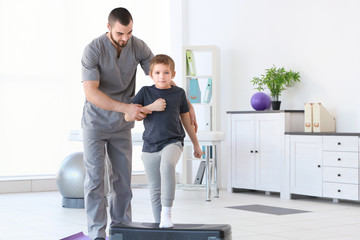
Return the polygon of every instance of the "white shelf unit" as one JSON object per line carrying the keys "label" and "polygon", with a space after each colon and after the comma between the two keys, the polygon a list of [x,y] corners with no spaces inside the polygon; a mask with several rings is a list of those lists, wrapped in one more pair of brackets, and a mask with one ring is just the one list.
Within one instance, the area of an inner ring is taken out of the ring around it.
{"label": "white shelf unit", "polygon": [[[219,85],[219,50],[217,46],[183,46],[182,52],[183,70],[182,75],[183,83],[182,85],[186,93],[188,99],[190,100],[190,79],[194,78],[198,79],[201,95],[201,102],[197,103],[191,103],[194,108],[198,125],[198,131],[197,135],[201,146],[213,146],[213,153],[211,158],[206,164],[206,173],[204,173],[204,180],[202,184],[197,186],[206,186],[207,192],[207,201],[210,201],[210,184],[214,186],[215,197],[218,197],[217,174],[216,159],[219,155],[220,147],[220,139],[216,137],[209,141],[204,140],[206,139],[201,136],[209,134],[212,136],[219,134],[220,126],[220,120],[218,107]],[[207,159],[195,159],[191,156],[193,151],[192,146],[187,146],[184,148],[183,161],[182,183],[192,185],[196,176],[197,171],[201,162]],[[189,49],[192,53],[196,71],[195,75],[188,74],[187,54],[186,53]],[[208,79],[212,79],[212,94],[211,99],[208,103],[204,103],[204,94],[208,83]],[[209,175],[205,176],[207,172]]]}
{"label": "white shelf unit", "polygon": [[[217,46],[184,46],[182,54],[183,58],[183,87],[186,93],[189,100],[190,84],[190,79],[194,78],[198,79],[199,84],[201,93],[201,103],[192,103],[195,110],[198,124],[199,128],[198,131],[220,131],[220,120],[218,112],[218,108],[219,78],[219,50]],[[192,76],[188,74],[188,69],[186,53],[188,50],[192,51],[194,58],[193,60],[195,64],[196,68],[196,74]],[[203,99],[209,77],[212,79],[212,95],[210,103],[204,103]]]}

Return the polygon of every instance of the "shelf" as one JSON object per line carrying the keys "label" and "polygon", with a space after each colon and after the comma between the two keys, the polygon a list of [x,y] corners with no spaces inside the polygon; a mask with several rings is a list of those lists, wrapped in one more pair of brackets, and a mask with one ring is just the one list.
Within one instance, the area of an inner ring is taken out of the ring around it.
{"label": "shelf", "polygon": [[192,105],[199,105],[202,106],[200,105],[205,106],[211,106],[212,105],[211,102],[209,103],[192,103]]}
{"label": "shelf", "polygon": [[[206,159],[190,158],[186,158],[185,160],[190,161],[206,161]],[[212,159],[209,160],[212,161]]]}
{"label": "shelf", "polygon": [[[198,128],[197,136],[199,140],[200,145],[213,146],[213,159],[197,159],[193,157],[192,152],[189,148],[184,148],[182,180],[183,184],[193,183],[195,178],[195,173],[192,168],[204,161],[210,161],[206,167],[208,168],[207,175],[203,177],[210,180],[206,187],[207,201],[210,201],[210,192],[212,180],[214,183],[214,197],[218,196],[218,192],[217,179],[218,175],[217,168],[217,157],[220,143],[224,138],[224,134],[220,132],[220,120],[218,108],[219,78],[219,49],[215,46],[184,46],[182,54],[183,58],[183,71],[182,73],[183,85],[182,85],[188,99],[193,99],[195,103],[191,103],[194,108],[197,120]],[[203,100],[206,95],[206,101]],[[190,79],[198,79],[195,81]]]}
{"label": "shelf", "polygon": [[197,75],[191,76],[187,75],[186,78],[211,78],[214,76],[210,75]]}

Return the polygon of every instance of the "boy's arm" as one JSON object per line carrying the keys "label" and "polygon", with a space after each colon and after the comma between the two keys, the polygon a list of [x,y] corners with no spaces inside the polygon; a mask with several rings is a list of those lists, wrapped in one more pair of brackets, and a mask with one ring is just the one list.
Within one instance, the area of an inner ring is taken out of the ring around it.
{"label": "boy's arm", "polygon": [[[154,111],[164,111],[166,107],[166,101],[164,99],[160,98],[159,98],[152,103],[146,106],[142,107],[143,108],[147,111],[149,112],[147,113],[152,113]],[[129,114],[127,113],[126,112],[124,117],[126,122],[127,121],[133,121],[136,119],[131,118]],[[140,104],[139,106],[141,107]]]}
{"label": "boy's arm", "polygon": [[152,112],[153,111],[164,111],[166,107],[166,103],[165,99],[160,98],[156,100],[152,103],[148,105],[144,106],[144,108],[146,108],[148,110]]}
{"label": "boy's arm", "polygon": [[195,131],[195,127],[191,123],[189,112],[185,113],[180,114],[181,120],[184,127],[191,140],[193,144],[194,152],[194,157],[199,158],[202,156],[202,151],[199,144]]}
{"label": "boy's arm", "polygon": [[[191,123],[194,127],[195,131],[195,133],[197,133],[198,127],[196,119],[195,111],[192,104],[191,104],[189,100],[187,100],[188,105],[190,110],[189,111]],[[177,86],[173,80],[171,81],[171,85]]]}

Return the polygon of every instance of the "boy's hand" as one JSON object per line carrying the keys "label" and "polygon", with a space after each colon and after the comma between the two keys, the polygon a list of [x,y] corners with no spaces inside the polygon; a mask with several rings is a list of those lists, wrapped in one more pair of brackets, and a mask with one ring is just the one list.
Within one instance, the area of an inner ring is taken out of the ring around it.
{"label": "boy's hand", "polygon": [[203,154],[201,149],[200,146],[196,146],[195,148],[194,146],[194,153],[193,154],[195,158],[201,158],[202,154]]}
{"label": "boy's hand", "polygon": [[145,107],[152,111],[164,111],[166,108],[166,103],[165,99],[160,98],[156,100],[151,104]]}

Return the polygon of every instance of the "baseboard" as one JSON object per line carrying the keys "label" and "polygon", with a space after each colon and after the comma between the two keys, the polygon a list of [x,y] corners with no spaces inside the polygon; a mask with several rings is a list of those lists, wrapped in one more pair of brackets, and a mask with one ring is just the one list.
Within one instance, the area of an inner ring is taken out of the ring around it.
{"label": "baseboard", "polygon": [[147,184],[147,181],[145,173],[133,173],[132,176],[131,183],[134,184]]}
{"label": "baseboard", "polygon": [[30,176],[16,177],[12,177],[0,178],[0,193],[18,193],[30,192],[53,191],[57,191],[56,180],[56,179],[55,175],[49,175],[47,176]]}
{"label": "baseboard", "polygon": [[[56,179],[56,175],[40,175],[38,176],[26,176],[4,177],[0,177],[0,193],[17,193],[36,192],[53,191],[57,191]],[[132,175],[132,185],[136,186],[140,185],[147,184],[146,176],[144,172],[134,172]],[[179,173],[176,173],[176,182],[178,185],[180,177]]]}
{"label": "baseboard", "polygon": [[[56,175],[47,175],[43,176],[27,176],[5,177],[0,177],[0,193],[17,193],[36,192],[53,191],[57,191],[56,179]],[[132,178],[132,184],[146,184],[147,182],[146,178],[145,173],[133,173]]]}

